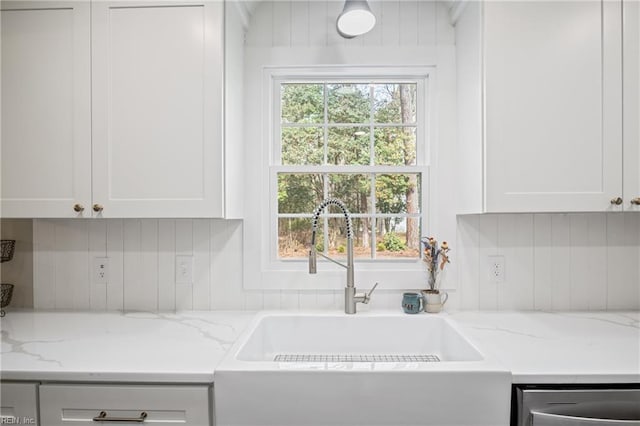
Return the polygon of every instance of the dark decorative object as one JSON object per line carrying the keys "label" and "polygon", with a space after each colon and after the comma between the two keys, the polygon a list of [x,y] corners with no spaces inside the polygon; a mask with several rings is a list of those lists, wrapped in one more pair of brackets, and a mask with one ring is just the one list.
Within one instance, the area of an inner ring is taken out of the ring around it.
{"label": "dark decorative object", "polygon": [[14,252],[15,246],[15,240],[0,240],[1,242],[1,262],[6,262],[12,260]]}
{"label": "dark decorative object", "polygon": [[[14,286],[13,284],[3,283],[0,286],[0,308],[4,308],[10,304],[12,298]],[[0,309],[0,317],[4,317],[6,312],[2,309]]]}

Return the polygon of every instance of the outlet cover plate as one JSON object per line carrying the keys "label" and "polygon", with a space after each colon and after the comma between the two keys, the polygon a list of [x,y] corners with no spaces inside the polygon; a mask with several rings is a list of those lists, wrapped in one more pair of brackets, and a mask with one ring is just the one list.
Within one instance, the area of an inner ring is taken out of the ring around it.
{"label": "outlet cover plate", "polygon": [[501,255],[488,255],[487,270],[487,277],[490,282],[497,283],[501,283],[505,281],[505,257]]}
{"label": "outlet cover plate", "polygon": [[107,284],[109,279],[109,266],[107,257],[93,257],[93,282],[97,284]]}
{"label": "outlet cover plate", "polygon": [[193,284],[193,256],[189,255],[177,255],[175,259],[175,274],[176,284]]}

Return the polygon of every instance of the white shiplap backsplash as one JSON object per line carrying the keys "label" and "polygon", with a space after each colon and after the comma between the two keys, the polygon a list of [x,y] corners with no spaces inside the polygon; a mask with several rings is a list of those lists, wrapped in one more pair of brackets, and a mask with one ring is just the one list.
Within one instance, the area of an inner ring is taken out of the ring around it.
{"label": "white shiplap backsplash", "polygon": [[[109,219],[105,220],[34,220],[34,308],[39,309],[172,311],[177,310],[237,310],[314,308],[319,309],[340,308],[341,293],[331,291],[293,292],[279,291],[244,291],[242,284],[242,221],[234,221],[199,219]],[[193,284],[177,284],[175,277],[175,255],[193,255]],[[108,284],[97,283],[92,273],[94,257],[109,257]]]}
{"label": "white shiplap backsplash", "polygon": [[[459,305],[461,309],[504,310],[595,310],[640,309],[640,215],[633,213],[586,213],[582,214],[515,214],[459,216],[457,229],[458,237]],[[489,255],[502,255],[505,259],[505,280],[499,284],[489,279],[488,259]]]}
{"label": "white shiplap backsplash", "polygon": [[[34,308],[39,309],[113,310],[136,310],[317,309],[341,309],[343,294],[339,291],[247,291],[242,288],[242,221],[170,219],[111,219],[107,220],[34,220]],[[458,291],[452,295],[451,308],[493,310],[590,310],[640,309],[640,214],[538,214],[458,216],[458,238],[452,252],[452,267],[458,268]],[[175,257],[178,253],[194,257],[194,281],[192,285],[175,283]],[[382,282],[368,309],[399,308],[401,291],[385,291]],[[505,282],[492,283],[488,276],[488,255],[503,255],[505,259]],[[109,283],[95,283],[91,275],[93,257],[109,257]]]}
{"label": "white shiplap backsplash", "polygon": [[[107,220],[34,220],[34,307],[46,309],[137,310],[174,310],[245,309],[245,296],[242,291],[242,225],[240,221],[171,219],[111,219]],[[175,255],[193,255],[193,284],[176,284],[175,273]],[[92,272],[95,257],[108,257],[108,284],[97,283]]]}
{"label": "white shiplap backsplash", "polygon": [[[34,220],[34,308],[41,309],[152,311],[195,310],[324,309],[342,309],[343,291],[252,291],[243,289],[242,272],[242,221],[207,219],[156,219],[50,220]],[[193,255],[193,284],[176,284],[175,255]],[[93,274],[93,263],[95,257],[109,257],[108,284],[97,283]],[[377,292],[377,301],[370,306],[381,308],[400,307],[397,292],[383,292]]]}

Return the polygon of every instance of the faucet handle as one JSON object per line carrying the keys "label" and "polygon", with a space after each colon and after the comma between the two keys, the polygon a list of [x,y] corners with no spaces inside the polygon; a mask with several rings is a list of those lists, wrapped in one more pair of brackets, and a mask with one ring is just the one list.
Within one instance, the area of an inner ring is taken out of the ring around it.
{"label": "faucet handle", "polygon": [[380,283],[376,282],[369,292],[364,295],[364,298],[363,302],[364,304],[368,304],[370,300],[372,294],[378,285]]}

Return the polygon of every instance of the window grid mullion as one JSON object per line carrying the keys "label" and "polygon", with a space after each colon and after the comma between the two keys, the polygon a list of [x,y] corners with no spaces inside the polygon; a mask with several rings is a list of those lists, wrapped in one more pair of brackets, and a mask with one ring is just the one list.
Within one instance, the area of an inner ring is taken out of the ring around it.
{"label": "window grid mullion", "polygon": [[375,163],[374,152],[375,140],[373,131],[374,127],[373,128],[374,114],[374,87],[371,83],[369,87],[370,95],[370,100],[369,104],[370,110],[369,112],[370,118],[368,126],[370,131],[370,166],[373,166]]}
{"label": "window grid mullion", "polygon": [[[371,127],[390,128],[416,128],[418,127],[417,123],[330,123],[330,125],[327,120],[327,125],[330,127],[342,128],[359,127],[366,127],[373,126]],[[323,123],[317,122],[319,123],[281,123],[281,126],[285,128],[317,128],[323,126]]]}
{"label": "window grid mullion", "polygon": [[[326,80],[323,84],[324,102],[323,126],[324,140],[324,165],[328,165],[328,85]],[[323,248],[322,252],[326,255],[328,254],[328,238],[329,218],[325,216],[323,219]],[[323,199],[327,199],[329,196],[329,174],[325,172],[323,175]]]}
{"label": "window grid mullion", "polygon": [[[377,220],[373,215],[376,213],[375,202],[375,174],[371,172],[370,177],[371,184],[370,193],[371,202],[370,211],[372,215],[369,225],[371,236],[369,240],[370,246],[370,254],[372,259],[376,258],[375,249],[376,245],[375,224]],[[370,166],[375,166],[375,139],[373,123],[374,123],[374,100],[375,92],[373,83],[370,83],[370,118],[369,122],[370,138]]]}
{"label": "window grid mullion", "polygon": [[323,102],[324,106],[323,119],[323,164],[326,165],[328,164],[328,89],[327,84],[328,83],[324,82],[323,87]]}
{"label": "window grid mullion", "polygon": [[[323,252],[325,255],[328,254],[328,241],[329,217],[324,215],[323,220],[324,227],[323,232]],[[323,198],[325,199],[329,198],[329,174],[324,172],[323,177]]]}
{"label": "window grid mullion", "polygon": [[[357,213],[353,213],[350,215],[354,218],[419,218],[421,217],[420,213],[377,213],[373,214]],[[279,218],[312,218],[314,213],[278,213],[277,216]],[[319,215],[322,217],[339,218],[344,217],[344,215],[340,213],[328,213]]]}
{"label": "window grid mullion", "polygon": [[317,165],[284,165],[282,166],[272,166],[271,169],[277,173],[289,173],[312,174],[325,173],[348,174],[365,174],[369,173],[388,174],[407,174],[424,173],[426,169],[424,166],[417,166],[413,165],[407,166],[389,166],[385,165],[369,166],[365,165],[347,166],[343,166],[329,165],[325,166]]}
{"label": "window grid mullion", "polygon": [[371,207],[372,218],[370,224],[370,228],[371,236],[370,240],[371,244],[370,251],[371,249],[371,258],[374,259],[376,258],[376,250],[377,245],[376,236],[376,225],[377,221],[376,212],[376,196],[375,192],[376,182],[376,174],[371,172],[371,187],[370,191]]}

